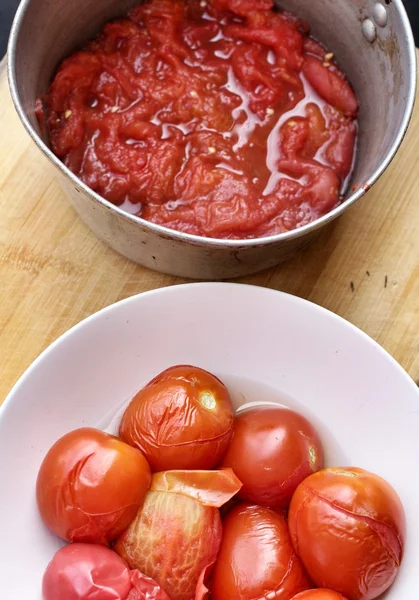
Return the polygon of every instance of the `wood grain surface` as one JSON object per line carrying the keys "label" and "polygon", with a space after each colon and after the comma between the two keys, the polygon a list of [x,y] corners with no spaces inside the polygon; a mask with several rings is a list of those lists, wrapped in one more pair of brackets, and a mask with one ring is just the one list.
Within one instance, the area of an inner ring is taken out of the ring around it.
{"label": "wood grain surface", "polygon": [[[81,221],[67,201],[54,176],[54,170],[26,134],[12,106],[3,63],[0,70],[0,403],[11,387],[41,351],[60,335],[84,318],[111,303],[146,290],[182,283],[181,279],[147,270],[123,258],[100,242]],[[419,380],[419,195],[417,182],[419,155],[419,106],[417,106],[409,132],[397,157],[381,180],[368,195],[331,226],[315,244],[286,264],[239,281],[285,291],[308,299],[333,311],[358,326],[387,349],[415,380]]]}

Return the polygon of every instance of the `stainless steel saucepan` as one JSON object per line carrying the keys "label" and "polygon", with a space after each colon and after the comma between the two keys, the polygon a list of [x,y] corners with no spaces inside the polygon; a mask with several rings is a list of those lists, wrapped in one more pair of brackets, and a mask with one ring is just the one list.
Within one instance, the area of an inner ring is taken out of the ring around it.
{"label": "stainless steel saucepan", "polygon": [[238,241],[208,239],[177,232],[151,223],[124,212],[92,191],[61,163],[42,139],[34,112],[36,98],[45,93],[56,68],[63,58],[82,45],[98,32],[104,22],[126,13],[139,0],[23,0],[18,10],[11,33],[8,52],[9,83],[16,109],[25,127],[39,148],[53,164],[63,187],[76,210],[92,231],[119,253],[149,268],[172,274],[199,279],[222,279],[245,275],[277,264],[309,244],[325,225],[340,215],[364,195],[384,172],[396,153],[406,132],[413,108],[416,84],[416,61],[414,40],[402,0],[280,0],[280,6],[308,20],[312,27],[312,33],[334,53],[355,88],[360,104],[360,132],[357,162],[352,181],[360,183],[354,192],[351,185],[345,201],[326,216],[297,230],[261,239]]}

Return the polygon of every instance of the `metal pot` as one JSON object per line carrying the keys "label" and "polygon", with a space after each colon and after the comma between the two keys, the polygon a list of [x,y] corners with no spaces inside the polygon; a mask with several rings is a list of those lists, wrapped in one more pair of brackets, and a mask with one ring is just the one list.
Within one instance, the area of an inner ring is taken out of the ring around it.
{"label": "metal pot", "polygon": [[41,136],[34,113],[35,100],[46,91],[55,69],[62,59],[97,33],[104,22],[124,14],[137,0],[23,0],[16,15],[9,42],[8,63],[10,89],[15,106],[24,125],[35,142],[56,168],[63,187],[76,210],[92,231],[119,253],[149,268],[180,276],[203,279],[223,279],[246,275],[275,265],[309,244],[325,225],[340,215],[365,194],[383,173],[395,155],[406,132],[413,109],[416,85],[416,61],[414,40],[408,19],[401,0],[288,0],[280,0],[280,6],[307,19],[312,27],[312,33],[334,52],[354,87],[360,103],[360,132],[357,162],[352,180],[360,184],[354,192],[350,190],[344,202],[324,217],[297,230],[265,238],[242,241],[213,240],[176,232],[125,213],[88,188],[56,158]]}

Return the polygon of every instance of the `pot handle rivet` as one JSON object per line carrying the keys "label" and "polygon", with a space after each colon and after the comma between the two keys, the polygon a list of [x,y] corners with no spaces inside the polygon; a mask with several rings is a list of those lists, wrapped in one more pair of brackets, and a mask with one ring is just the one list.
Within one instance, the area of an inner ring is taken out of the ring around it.
{"label": "pot handle rivet", "polygon": [[373,17],[377,25],[381,27],[385,27],[387,25],[388,19],[388,14],[386,9],[382,4],[378,3],[376,3],[373,9]]}
{"label": "pot handle rivet", "polygon": [[362,24],[362,29],[365,37],[369,42],[373,42],[375,40],[377,33],[375,25],[371,19],[365,19]]}

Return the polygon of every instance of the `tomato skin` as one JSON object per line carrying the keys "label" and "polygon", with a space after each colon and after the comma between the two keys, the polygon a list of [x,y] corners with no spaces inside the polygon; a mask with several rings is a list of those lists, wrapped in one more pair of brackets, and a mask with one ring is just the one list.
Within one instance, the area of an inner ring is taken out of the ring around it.
{"label": "tomato skin", "polygon": [[288,507],[295,489],[304,479],[323,467],[323,451],[320,439],[312,426],[302,415],[282,407],[260,407],[239,412],[236,416],[232,441],[222,463],[222,467],[231,467],[243,485],[239,493],[240,498],[266,506],[284,508]]}
{"label": "tomato skin", "polygon": [[106,547],[90,544],[79,544],[75,543],[61,548],[54,556],[43,575],[42,590],[44,600],[87,600],[93,597],[97,600],[126,600],[132,588],[130,572],[125,562],[114,552]]}
{"label": "tomato skin", "polygon": [[43,600],[98,600],[170,600],[167,595],[154,580],[137,571],[130,571],[125,561],[113,551],[100,545],[75,543],[61,548],[54,556],[44,573],[42,586]]}
{"label": "tomato skin", "polygon": [[151,473],[148,463],[142,454],[117,438],[96,429],[88,428],[81,428],[67,434],[58,440],[48,452],[43,461],[38,474],[36,489],[37,503],[42,518],[47,527],[60,537],[68,541],[107,544],[125,530],[133,519],[142,503],[151,483]]}
{"label": "tomato skin", "polygon": [[150,490],[142,507],[134,521],[118,540],[114,548],[128,563],[132,568],[136,568],[155,580],[169,595],[171,600],[204,600],[208,594],[206,581],[212,569],[220,546],[222,534],[221,518],[218,509],[235,496],[242,485],[231,469],[213,471],[171,471],[154,474]]}
{"label": "tomato skin", "polygon": [[187,496],[200,502],[203,506],[220,508],[233,499],[242,486],[240,481],[231,469],[220,469],[222,470],[204,471],[169,471],[157,473],[153,475],[150,491],[167,492]]}
{"label": "tomato skin", "polygon": [[393,488],[382,478],[358,468],[330,468],[311,475],[297,488],[291,503],[289,513],[289,528],[294,547],[313,582],[318,586],[336,590],[350,600],[372,600],[385,592],[395,579],[402,559],[406,526],[404,510],[400,500]]}
{"label": "tomato skin", "polygon": [[155,580],[166,592],[172,600],[200,600],[207,596],[204,582],[215,561],[222,537],[222,528],[220,515],[217,508],[205,506],[193,498],[179,494],[152,491],[148,493],[143,507],[139,512],[136,518],[118,540],[114,548],[117,553],[126,560],[130,567],[139,570]]}
{"label": "tomato skin", "polygon": [[223,523],[223,537],[212,579],[212,600],[251,600],[255,598],[275,598],[275,600],[289,600],[294,595],[311,587],[300,561],[293,550],[286,521],[283,517],[268,508],[243,503],[230,510]]}
{"label": "tomato skin", "polygon": [[131,580],[134,587],[133,588],[128,596],[127,600],[171,600],[163,589],[158,585],[156,581],[151,578],[144,575],[137,570],[131,571]]}
{"label": "tomato skin", "polygon": [[356,117],[358,110],[358,103],[355,94],[347,81],[342,77],[328,67],[324,66],[322,62],[315,57],[306,55],[304,63],[303,72],[309,82],[320,96],[330,104],[339,110],[346,116],[351,117]]}
{"label": "tomato skin", "polygon": [[320,589],[315,589],[306,591],[298,594],[291,600],[347,600],[346,598],[337,592],[323,588],[318,588]]}
{"label": "tomato skin", "polygon": [[155,378],[135,396],[123,415],[119,431],[121,439],[143,452],[154,471],[196,469],[205,470],[214,468],[222,458],[231,439],[234,415],[228,390],[220,380],[203,369],[191,366],[177,366],[166,370]]}

